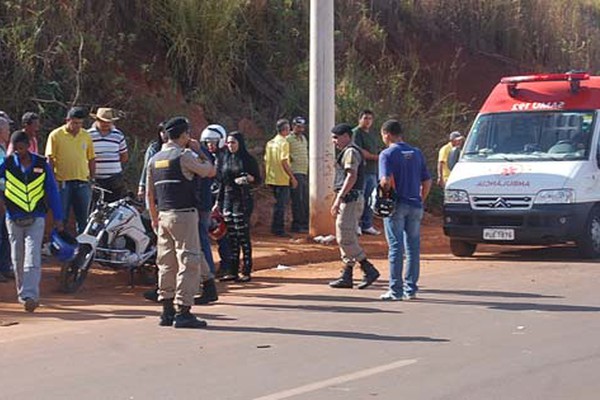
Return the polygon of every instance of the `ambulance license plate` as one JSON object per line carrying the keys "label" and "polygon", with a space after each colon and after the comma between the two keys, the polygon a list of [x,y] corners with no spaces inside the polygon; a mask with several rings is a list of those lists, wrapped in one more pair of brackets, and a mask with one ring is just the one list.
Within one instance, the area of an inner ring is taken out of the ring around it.
{"label": "ambulance license plate", "polygon": [[483,229],[483,240],[500,241],[510,241],[514,240],[514,229]]}

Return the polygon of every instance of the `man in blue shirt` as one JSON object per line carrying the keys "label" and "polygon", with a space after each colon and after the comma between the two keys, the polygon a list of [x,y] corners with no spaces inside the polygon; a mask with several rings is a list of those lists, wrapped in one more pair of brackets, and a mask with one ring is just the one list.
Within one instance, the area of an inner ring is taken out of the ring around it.
{"label": "man in blue shirt", "polygon": [[45,217],[48,204],[52,211],[55,229],[62,231],[62,206],[56,182],[52,170],[44,157],[28,152],[29,139],[26,133],[22,131],[15,131],[10,138],[14,151],[0,166],[0,179],[6,180],[3,202],[6,208],[7,224],[10,239],[12,260],[16,281],[18,299],[23,304],[26,311],[33,312],[39,304],[39,287],[41,276],[41,248],[45,225]]}
{"label": "man in blue shirt", "polygon": [[[379,176],[380,184],[384,191],[394,190],[396,194],[396,208],[392,215],[384,219],[385,233],[389,248],[388,257],[390,265],[390,271],[389,290],[379,297],[383,300],[412,300],[416,298],[420,268],[420,223],[423,216],[423,204],[429,193],[432,182],[423,155],[420,150],[405,143],[402,138],[402,125],[396,120],[388,120],[382,125],[381,132],[382,139],[388,147],[380,154],[379,163]],[[405,244],[407,253],[406,261],[407,265],[403,283],[403,251]]]}

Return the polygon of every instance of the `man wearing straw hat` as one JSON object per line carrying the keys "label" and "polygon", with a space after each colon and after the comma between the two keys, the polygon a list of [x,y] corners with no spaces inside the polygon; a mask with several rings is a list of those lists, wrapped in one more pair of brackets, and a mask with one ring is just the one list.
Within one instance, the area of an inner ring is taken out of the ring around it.
{"label": "man wearing straw hat", "polygon": [[97,112],[89,115],[96,120],[88,131],[92,139],[96,156],[96,169],[94,177],[98,186],[111,192],[105,195],[105,200],[109,202],[117,200],[125,196],[127,190],[123,175],[123,164],[127,162],[128,158],[128,150],[126,140],[124,135],[120,130],[115,127],[115,122],[120,119],[117,111],[111,108],[98,108]]}

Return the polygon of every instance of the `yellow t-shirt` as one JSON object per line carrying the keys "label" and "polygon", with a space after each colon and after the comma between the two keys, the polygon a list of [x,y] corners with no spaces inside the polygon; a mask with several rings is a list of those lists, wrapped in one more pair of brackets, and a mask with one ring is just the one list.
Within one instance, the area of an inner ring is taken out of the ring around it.
{"label": "yellow t-shirt", "polygon": [[49,133],[45,153],[47,157],[51,159],[54,167],[54,173],[57,181],[63,181],[76,180],[87,181],[90,176],[88,161],[95,158],[94,146],[91,138],[87,131],[82,128],[75,137],[66,130],[66,124]]}
{"label": "yellow t-shirt", "polygon": [[290,179],[282,165],[282,161],[285,160],[289,161],[290,157],[289,144],[285,137],[278,134],[266,144],[265,154],[264,158],[266,167],[266,177],[265,182],[267,185],[286,186],[290,186]]}
{"label": "yellow t-shirt", "polygon": [[451,172],[448,166],[448,161],[449,155],[453,148],[452,142],[448,142],[447,144],[442,147],[439,151],[438,158],[438,164],[441,160],[442,161],[444,162],[442,170],[442,173],[444,181],[447,181]]}

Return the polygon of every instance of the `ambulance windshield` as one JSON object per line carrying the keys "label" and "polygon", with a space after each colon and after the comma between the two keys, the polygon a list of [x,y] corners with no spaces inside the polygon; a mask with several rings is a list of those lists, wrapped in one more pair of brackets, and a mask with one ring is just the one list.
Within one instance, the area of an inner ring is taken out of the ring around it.
{"label": "ambulance windshield", "polygon": [[545,112],[499,113],[480,115],[473,125],[462,152],[461,161],[479,162],[502,161],[561,161],[584,160],[588,159],[590,154],[590,147],[594,123],[594,111],[546,111]]}

